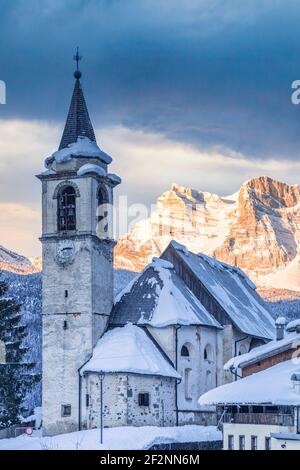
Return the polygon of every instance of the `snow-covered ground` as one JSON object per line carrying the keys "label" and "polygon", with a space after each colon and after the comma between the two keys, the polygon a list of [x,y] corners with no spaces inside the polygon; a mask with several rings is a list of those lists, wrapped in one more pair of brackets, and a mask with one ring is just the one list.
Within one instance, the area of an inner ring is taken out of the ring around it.
{"label": "snow-covered ground", "polygon": [[77,432],[50,437],[40,437],[38,431],[30,437],[24,435],[14,438],[0,440],[0,451],[3,450],[137,450],[148,449],[154,445],[162,443],[191,442],[198,442],[222,440],[221,432],[212,426],[207,427],[191,425],[176,427],[124,427],[104,429],[104,438],[102,447],[100,444],[100,433],[99,429]]}

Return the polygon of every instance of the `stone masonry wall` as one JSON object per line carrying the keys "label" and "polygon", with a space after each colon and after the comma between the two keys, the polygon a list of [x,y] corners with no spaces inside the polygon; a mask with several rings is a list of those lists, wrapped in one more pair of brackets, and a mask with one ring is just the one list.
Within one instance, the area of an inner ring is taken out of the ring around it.
{"label": "stone masonry wall", "polygon": [[[175,424],[176,417],[175,412],[175,383],[173,379],[142,375],[126,374],[109,374],[104,377],[103,382],[103,425],[106,427],[111,427],[131,425],[132,426],[171,426]],[[98,374],[92,373],[85,376],[85,390],[89,397],[89,406],[85,408],[84,412],[82,415],[84,420],[83,427],[92,428],[100,427],[100,380]],[[138,401],[138,397],[139,393],[150,393],[150,403],[149,407],[139,406]]]}

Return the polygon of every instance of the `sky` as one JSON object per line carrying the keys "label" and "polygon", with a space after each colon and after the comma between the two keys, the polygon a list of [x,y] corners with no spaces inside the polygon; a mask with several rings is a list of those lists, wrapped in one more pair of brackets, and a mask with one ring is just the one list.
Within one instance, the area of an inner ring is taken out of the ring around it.
{"label": "sky", "polygon": [[78,45],[83,58],[80,64],[83,88],[99,146],[113,157],[112,171],[122,176],[123,182],[116,195],[126,195],[130,204],[135,202],[149,205],[174,182],[190,187],[223,195],[235,192],[245,180],[260,175],[268,175],[290,184],[299,183],[300,107],[291,103],[292,82],[300,78],[300,4],[298,0],[32,0],[0,0],[0,80],[6,81],[6,105],[0,105],[0,245],[29,256],[40,255],[40,183],[34,176],[43,170],[43,160],[58,148],[72,92],[74,64],[72,57]]}

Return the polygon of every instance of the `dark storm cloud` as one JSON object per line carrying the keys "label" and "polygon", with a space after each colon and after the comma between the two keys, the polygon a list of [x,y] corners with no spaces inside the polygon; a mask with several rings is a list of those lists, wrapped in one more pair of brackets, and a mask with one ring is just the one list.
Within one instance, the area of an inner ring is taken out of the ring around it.
{"label": "dark storm cloud", "polygon": [[108,0],[25,0],[0,0],[0,78],[7,82],[7,105],[0,108],[0,118],[16,117],[58,121],[64,120],[71,93],[73,64],[70,59],[76,45],[80,45],[84,60],[81,65],[88,104],[95,126],[122,124],[132,128],[161,132],[171,139],[194,144],[200,148],[218,147],[234,152],[243,152],[251,158],[259,157],[289,159],[298,158],[298,147],[300,143],[300,108],[291,104],[291,82],[300,77],[300,3],[296,0]]}

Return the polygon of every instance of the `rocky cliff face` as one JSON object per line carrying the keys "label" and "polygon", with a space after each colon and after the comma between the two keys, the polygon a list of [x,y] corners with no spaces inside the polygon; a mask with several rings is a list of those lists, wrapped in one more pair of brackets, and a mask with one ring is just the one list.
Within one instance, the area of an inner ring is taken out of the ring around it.
{"label": "rocky cliff face", "polygon": [[267,177],[258,177],[244,183],[239,192],[231,196],[224,197],[175,185],[157,199],[157,209],[148,220],[139,222],[128,234],[120,239],[116,247],[115,260],[117,267],[139,270],[149,262],[154,256],[158,256],[172,239],[184,244],[192,251],[197,252],[201,251],[245,270],[256,283],[278,287],[279,276],[284,288],[300,291],[300,276],[296,279],[298,272],[298,255],[300,248],[300,191],[298,185],[290,186]]}
{"label": "rocky cliff face", "polygon": [[213,251],[214,256],[231,264],[236,265],[255,276],[270,274],[279,268],[285,266],[297,256],[300,239],[300,195],[298,186],[289,186],[266,177],[260,177],[247,182],[241,187],[236,207],[234,220],[223,243]]}

